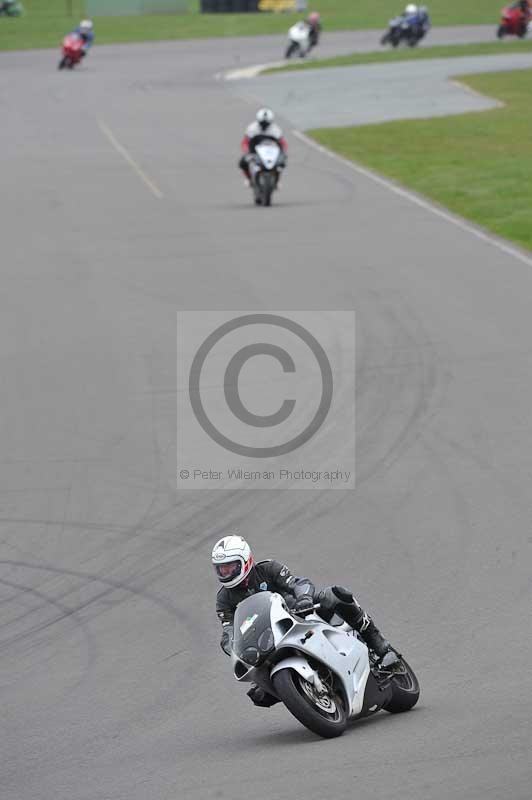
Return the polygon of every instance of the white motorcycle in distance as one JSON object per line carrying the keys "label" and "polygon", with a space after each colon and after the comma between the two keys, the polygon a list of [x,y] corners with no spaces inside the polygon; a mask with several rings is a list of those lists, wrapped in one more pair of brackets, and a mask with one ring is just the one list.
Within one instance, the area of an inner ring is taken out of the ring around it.
{"label": "white motorcycle in distance", "polygon": [[301,57],[305,57],[311,48],[310,33],[310,26],[304,21],[300,21],[296,23],[289,29],[288,34],[289,43],[285,53],[285,58],[289,58],[297,53]]}
{"label": "white motorcycle in distance", "polygon": [[265,591],[246,598],[238,605],[235,613],[232,664],[235,677],[239,681],[256,683],[265,691],[282,701],[289,711],[308,729],[327,739],[343,734],[349,720],[364,717],[383,709],[391,713],[407,711],[417,703],[420,691],[416,676],[403,658],[388,667],[386,655],[380,663],[353,630],[343,622],[337,626],[324,622],[315,612],[318,605],[303,614],[290,612],[282,595]]}
{"label": "white motorcycle in distance", "polygon": [[255,148],[252,158],[249,163],[250,180],[256,205],[270,206],[273,192],[277,186],[284,160],[281,148],[275,139],[264,138]]}

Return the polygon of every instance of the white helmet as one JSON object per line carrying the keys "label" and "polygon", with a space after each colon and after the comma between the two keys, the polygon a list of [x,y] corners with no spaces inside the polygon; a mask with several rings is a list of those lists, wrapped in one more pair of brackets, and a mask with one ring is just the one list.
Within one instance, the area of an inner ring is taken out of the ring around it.
{"label": "white helmet", "polygon": [[229,535],[219,540],[215,545],[212,552],[212,562],[217,576],[222,585],[228,588],[233,588],[242,582],[249,574],[254,564],[252,553],[248,544],[240,535]]}
{"label": "white helmet", "polygon": [[406,6],[405,13],[408,14],[416,14],[418,10],[417,6],[414,4],[410,3]]}
{"label": "white helmet", "polygon": [[81,32],[87,32],[87,33],[93,29],[93,24],[91,20],[85,19],[80,22],[79,28]]}
{"label": "white helmet", "polygon": [[267,128],[274,120],[274,113],[268,108],[262,108],[258,110],[256,115],[256,119],[260,126],[263,130]]}

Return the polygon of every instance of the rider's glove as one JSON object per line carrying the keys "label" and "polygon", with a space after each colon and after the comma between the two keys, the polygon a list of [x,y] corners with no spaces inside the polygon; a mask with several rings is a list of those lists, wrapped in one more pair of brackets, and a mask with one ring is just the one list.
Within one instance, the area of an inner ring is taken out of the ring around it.
{"label": "rider's glove", "polygon": [[294,608],[296,612],[306,611],[313,607],[314,603],[313,597],[309,595],[303,595],[297,599]]}
{"label": "rider's glove", "polygon": [[222,649],[227,655],[231,656],[231,650],[233,635],[233,627],[230,625],[224,625],[221,642],[220,641],[220,645]]}

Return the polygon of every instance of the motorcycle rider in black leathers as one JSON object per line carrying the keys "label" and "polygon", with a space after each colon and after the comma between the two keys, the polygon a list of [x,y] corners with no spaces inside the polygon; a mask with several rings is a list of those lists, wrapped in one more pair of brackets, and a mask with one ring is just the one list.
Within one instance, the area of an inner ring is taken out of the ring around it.
{"label": "motorcycle rider in black leathers", "polygon": [[249,185],[250,177],[250,161],[254,158],[255,148],[259,143],[265,139],[271,139],[275,140],[281,149],[281,153],[278,164],[279,169],[284,169],[287,161],[287,143],[282,130],[274,121],[274,112],[267,108],[262,108],[257,111],[256,120],[248,126],[241,141],[241,147],[242,155],[238,163],[238,165],[244,174],[246,179],[246,185]]}
{"label": "motorcycle rider in black leathers", "polygon": [[[319,592],[308,578],[294,576],[284,564],[275,560],[266,560],[255,563],[250,547],[243,538],[236,534],[224,537],[216,543],[212,552],[212,561],[218,578],[222,585],[218,592],[216,600],[216,611],[222,625],[221,647],[227,655],[231,654],[234,615],[237,605],[245,598],[260,591],[278,592],[284,597],[288,606],[296,612],[307,610],[315,604],[320,603],[319,615],[328,622],[336,614],[359,633],[366,645],[382,660],[386,655],[386,667],[393,666],[398,657],[388,641],[382,636],[373,621],[361,607],[349,590],[339,586],[333,586]],[[248,695],[256,705],[268,707],[279,701],[253,683]]]}

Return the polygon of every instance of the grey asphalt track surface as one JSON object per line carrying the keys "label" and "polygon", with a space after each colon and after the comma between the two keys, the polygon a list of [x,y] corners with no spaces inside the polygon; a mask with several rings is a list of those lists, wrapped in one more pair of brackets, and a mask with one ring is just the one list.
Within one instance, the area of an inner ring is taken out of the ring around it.
{"label": "grey asphalt track surface", "polygon": [[417,61],[408,62],[364,65],[264,75],[251,79],[231,82],[231,87],[249,99],[253,98],[276,109],[301,130],[323,126],[325,119],[328,126],[364,125],[398,119],[431,117],[485,110],[498,106],[497,100],[475,93],[466,86],[452,80],[454,76],[469,74],[532,68],[532,54],[508,54],[427,60],[421,68]]}
{"label": "grey asphalt track surface", "polygon": [[[220,41],[97,49],[79,72],[58,74],[53,51],[0,55],[1,294],[0,347],[2,378],[0,593],[0,684],[2,715],[0,794],[3,800],[160,800],[236,797],[376,798],[380,800],[527,800],[530,796],[530,611],[532,372],[532,267],[290,137],[290,162],[282,191],[270,210],[253,208],[235,168],[238,140],[255,107],[212,78],[214,72],[256,59],[250,42]],[[355,309],[357,314],[357,490],[344,492],[176,492],[176,314],[177,309]],[[380,715],[350,728],[341,739],[322,742],[301,727],[282,707],[255,710],[231,675],[220,649],[209,551],[216,538],[236,525],[248,535],[261,557],[275,555],[320,584],[349,584],[419,673],[424,695],[410,715]],[[126,148],[153,188],[116,152],[102,125]]]}

